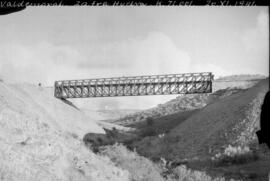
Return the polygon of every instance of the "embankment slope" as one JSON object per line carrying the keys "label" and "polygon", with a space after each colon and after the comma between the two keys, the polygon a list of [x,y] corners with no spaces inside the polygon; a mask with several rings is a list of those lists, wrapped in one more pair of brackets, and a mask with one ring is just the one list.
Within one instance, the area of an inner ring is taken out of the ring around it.
{"label": "embankment slope", "polygon": [[128,180],[128,172],[116,167],[108,158],[99,156],[93,153],[85,147],[81,140],[82,136],[87,132],[100,133],[105,132],[102,128],[82,114],[80,111],[53,97],[53,90],[50,88],[45,88],[29,85],[11,85],[1,82],[0,85],[0,174],[0,180],[6,181],[17,180],[26,180],[24,181],[39,180],[63,181],[70,180]]}

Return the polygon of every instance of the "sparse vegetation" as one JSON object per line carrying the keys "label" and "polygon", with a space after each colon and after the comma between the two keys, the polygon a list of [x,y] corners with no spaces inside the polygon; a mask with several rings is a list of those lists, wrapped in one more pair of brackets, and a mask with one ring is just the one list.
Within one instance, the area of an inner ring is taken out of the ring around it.
{"label": "sparse vegetation", "polygon": [[[146,158],[139,155],[135,152],[129,150],[121,144],[115,144],[111,146],[106,146],[102,147],[100,155],[109,157],[118,167],[127,170],[130,174],[130,180],[137,181],[225,181],[225,177],[218,177],[214,178],[210,176],[204,172],[200,171],[195,171],[188,168],[184,165],[181,165],[171,169],[167,169],[167,162],[164,158],[160,158],[158,164],[151,161]],[[232,178],[231,181],[235,181]]]}
{"label": "sparse vegetation", "polygon": [[151,136],[155,136],[157,133],[155,129],[156,128],[151,127],[147,127],[141,131],[140,137],[142,138]]}
{"label": "sparse vegetation", "polygon": [[105,129],[106,134],[89,133],[84,136],[83,140],[84,144],[88,147],[94,152],[96,153],[99,152],[99,148],[102,146],[115,144],[117,142],[125,142],[126,138],[123,139],[122,136],[126,134],[120,134],[116,128],[111,129],[113,130]]}
{"label": "sparse vegetation", "polygon": [[123,169],[125,169],[129,171],[130,175],[130,180],[137,181],[162,181],[164,180],[162,176],[160,175],[161,171],[161,168],[160,168],[148,159],[138,155],[136,152],[129,151],[126,147],[121,144],[115,144],[115,145],[103,147],[101,151],[101,155],[106,156],[107,156],[118,166]]}
{"label": "sparse vegetation", "polygon": [[147,126],[153,126],[154,125],[154,121],[153,118],[149,117],[146,119]]}
{"label": "sparse vegetation", "polygon": [[234,147],[230,145],[225,149],[225,150],[223,154],[216,154],[212,159],[218,167],[219,166],[229,165],[236,164],[243,164],[258,160],[259,159],[259,155],[255,152],[250,150],[249,147],[245,146],[240,146]]}
{"label": "sparse vegetation", "polygon": [[95,153],[99,152],[100,145],[101,146],[110,145],[114,143],[114,140],[110,138],[107,134],[105,135],[106,134],[89,133],[87,134],[83,137],[83,141],[85,145],[89,148]]}
{"label": "sparse vegetation", "polygon": [[[168,176],[168,181],[225,181],[225,178],[223,177],[219,177],[213,178],[204,172],[200,171],[195,171],[187,168],[186,166],[182,165],[180,166],[179,166],[174,169],[172,174]],[[232,181],[234,181],[234,179],[229,180]]]}

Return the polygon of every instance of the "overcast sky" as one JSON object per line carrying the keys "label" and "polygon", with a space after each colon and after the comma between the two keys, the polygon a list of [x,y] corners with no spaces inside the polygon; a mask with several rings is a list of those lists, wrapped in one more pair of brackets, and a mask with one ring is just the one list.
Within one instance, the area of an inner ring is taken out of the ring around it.
{"label": "overcast sky", "polygon": [[[177,73],[211,71],[217,76],[236,74],[259,74],[268,75],[269,46],[268,13],[267,7],[28,7],[23,11],[0,17],[0,78],[8,82],[26,82],[36,84],[40,82],[44,85],[52,86],[55,80],[68,79],[75,79],[118,76]],[[155,97],[155,103],[162,99]],[[149,106],[155,104],[149,101]]]}

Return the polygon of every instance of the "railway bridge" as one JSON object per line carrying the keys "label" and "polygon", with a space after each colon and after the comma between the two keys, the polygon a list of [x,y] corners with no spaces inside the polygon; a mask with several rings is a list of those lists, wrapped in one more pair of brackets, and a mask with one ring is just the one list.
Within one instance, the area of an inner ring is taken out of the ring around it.
{"label": "railway bridge", "polygon": [[55,82],[54,91],[54,97],[64,99],[71,98],[81,98],[104,97],[129,96],[158,95],[181,94],[212,93],[212,86],[213,74],[210,72],[203,72],[199,73],[192,73],[176,74],[158,75],[136,76],[124,77],[102,78],[94,79],[72,80],[63,80]]}

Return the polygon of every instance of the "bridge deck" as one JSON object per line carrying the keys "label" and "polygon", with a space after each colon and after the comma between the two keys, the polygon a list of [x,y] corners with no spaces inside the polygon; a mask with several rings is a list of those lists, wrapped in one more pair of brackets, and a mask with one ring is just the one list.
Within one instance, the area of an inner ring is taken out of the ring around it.
{"label": "bridge deck", "polygon": [[107,78],[93,79],[75,80],[71,80],[55,81],[55,97],[60,98],[76,98],[99,97],[128,96],[153,95],[178,94],[208,93],[212,93],[212,83],[213,77],[212,73],[208,72],[202,73],[175,74],[164,75],[160,75],[125,77]]}

